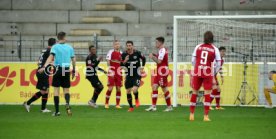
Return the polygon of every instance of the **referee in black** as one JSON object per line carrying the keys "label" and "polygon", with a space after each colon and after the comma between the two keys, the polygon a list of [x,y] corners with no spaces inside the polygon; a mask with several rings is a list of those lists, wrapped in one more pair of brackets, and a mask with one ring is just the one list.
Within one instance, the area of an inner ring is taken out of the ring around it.
{"label": "referee in black", "polygon": [[[48,100],[49,84],[49,74],[36,72],[37,81],[36,88],[40,90],[39,91],[33,95],[30,99],[23,104],[27,112],[30,112],[30,105],[35,101],[41,97],[42,97],[41,104],[41,112],[44,113],[52,112],[46,108],[47,100]],[[42,68],[50,54],[51,48],[56,42],[56,39],[52,38],[49,38],[48,41],[48,46],[46,49],[42,50],[42,52],[38,60],[37,66],[38,65],[38,71],[41,67]]]}
{"label": "referee in black", "polygon": [[[131,112],[134,110],[132,102],[132,97],[131,93],[133,90],[134,97],[135,95],[136,107],[139,107],[140,103],[138,97],[138,89],[140,85],[141,75],[146,62],[146,59],[144,55],[139,51],[134,49],[133,42],[131,41],[127,41],[126,44],[127,49],[122,55],[122,59],[123,61],[121,65],[124,67],[125,67],[126,73],[125,87],[127,91],[127,100],[129,104],[130,107],[128,111]],[[142,66],[141,63],[141,59],[142,61]]]}
{"label": "referee in black", "polygon": [[92,97],[90,101],[88,101],[89,106],[96,108],[99,107],[96,104],[96,102],[100,93],[101,93],[104,87],[103,86],[101,82],[98,77],[97,70],[98,70],[106,74],[108,73],[102,69],[103,68],[98,67],[99,63],[103,60],[103,57],[102,56],[98,57],[97,54],[97,50],[95,46],[94,45],[90,45],[92,46],[89,46],[89,50],[90,54],[87,57],[85,63],[86,61],[86,78],[91,84],[94,89],[94,92]]}
{"label": "referee in black", "polygon": [[75,57],[74,50],[69,44],[66,44],[66,33],[64,32],[59,32],[57,36],[58,40],[58,43],[53,46],[51,50],[50,55],[47,60],[43,67],[39,69],[40,74],[44,71],[48,71],[44,68],[54,60],[55,71],[56,70],[57,70],[53,76],[52,86],[54,87],[54,97],[55,111],[52,116],[60,116],[59,107],[59,88],[62,87],[63,89],[65,99],[66,103],[66,111],[69,116],[73,115],[72,114],[71,108],[69,104],[70,100],[69,87],[70,89],[70,69],[71,61],[73,66],[72,75],[72,80],[75,76],[75,69],[76,61]]}

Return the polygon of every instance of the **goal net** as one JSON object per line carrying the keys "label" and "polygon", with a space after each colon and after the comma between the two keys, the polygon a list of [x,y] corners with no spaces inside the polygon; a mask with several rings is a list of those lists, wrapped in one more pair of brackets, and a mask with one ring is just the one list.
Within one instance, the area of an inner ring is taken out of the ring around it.
{"label": "goal net", "polygon": [[[185,105],[189,104],[191,90],[190,83],[190,71],[194,69],[191,65],[192,53],[196,45],[197,45],[203,42],[203,34],[207,31],[212,31],[214,35],[214,43],[216,47],[225,47],[226,49],[225,63],[223,66],[223,71],[224,83],[222,84],[220,76],[218,74],[218,81],[220,82],[221,90],[221,105],[264,105],[266,102],[263,93],[263,88],[266,86],[272,86],[273,82],[268,79],[268,72],[273,69],[276,70],[276,39],[275,35],[276,31],[276,15],[236,16],[174,16],[173,55],[173,103],[174,107],[178,104]],[[272,99],[276,100],[276,96],[272,95]],[[200,105],[201,98],[198,98],[198,102]],[[246,81],[247,85],[242,86]]]}

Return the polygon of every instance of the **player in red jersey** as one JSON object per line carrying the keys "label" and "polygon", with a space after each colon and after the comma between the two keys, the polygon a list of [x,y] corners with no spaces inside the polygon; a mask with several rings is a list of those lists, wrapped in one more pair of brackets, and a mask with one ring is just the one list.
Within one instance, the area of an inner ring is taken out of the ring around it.
{"label": "player in red jersey", "polygon": [[156,106],[158,94],[158,88],[161,87],[164,93],[165,99],[167,104],[167,108],[164,111],[168,112],[173,110],[171,104],[170,92],[169,91],[167,85],[168,85],[168,81],[167,80],[169,72],[168,61],[168,51],[165,47],[164,45],[165,39],[162,37],[157,37],[156,40],[156,47],[159,51],[157,55],[151,53],[149,56],[153,61],[157,63],[157,74],[154,79],[154,82],[152,88],[152,106],[145,110],[148,111],[157,111]]}
{"label": "player in red jersey", "polygon": [[213,33],[210,31],[208,31],[204,33],[204,43],[196,46],[192,55],[192,63],[194,67],[193,77],[192,81],[192,85],[193,91],[190,102],[191,102],[190,109],[190,121],[194,121],[194,114],[196,103],[197,98],[198,90],[203,86],[205,92],[204,97],[205,97],[204,104],[204,121],[210,121],[208,114],[209,112],[211,97],[210,99],[210,94],[212,90],[214,69],[214,64],[213,66],[214,59],[216,62],[218,67],[220,68],[220,63],[221,59],[219,51],[212,43],[213,43]]}
{"label": "player in red jersey", "polygon": [[[211,95],[211,104],[213,100],[215,97],[216,103],[216,108],[214,109],[219,110],[223,110],[225,109],[221,107],[220,104],[220,97],[221,91],[219,83],[217,78],[217,74],[216,72],[214,76],[214,80],[213,89]],[[224,63],[224,60],[226,49],[225,47],[220,47],[219,50],[221,57],[221,65],[220,63],[221,67],[222,67]],[[222,86],[224,82],[222,68],[214,70],[217,71],[218,71],[219,75],[220,73],[221,79],[221,84]],[[212,106],[211,108],[210,106],[210,110],[213,110]],[[217,66],[215,66],[216,69]],[[216,65],[218,64],[214,64]]]}
{"label": "player in red jersey", "polygon": [[122,81],[122,74],[120,64],[121,66],[122,59],[120,49],[120,42],[116,40],[116,41],[113,42],[113,45],[114,49],[110,50],[108,53],[106,58],[108,62],[107,62],[109,67],[108,76],[108,85],[107,83],[108,89],[106,95],[105,108],[108,109],[109,107],[109,102],[110,96],[114,86],[116,86],[116,107],[117,109],[121,109],[120,102],[121,93]]}

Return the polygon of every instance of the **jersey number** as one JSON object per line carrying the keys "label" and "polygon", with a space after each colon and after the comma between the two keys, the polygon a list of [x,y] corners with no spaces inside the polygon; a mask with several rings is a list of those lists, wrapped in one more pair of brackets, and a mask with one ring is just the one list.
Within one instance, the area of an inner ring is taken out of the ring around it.
{"label": "jersey number", "polygon": [[208,52],[206,51],[202,51],[201,56],[200,64],[201,64],[205,65],[207,62]]}

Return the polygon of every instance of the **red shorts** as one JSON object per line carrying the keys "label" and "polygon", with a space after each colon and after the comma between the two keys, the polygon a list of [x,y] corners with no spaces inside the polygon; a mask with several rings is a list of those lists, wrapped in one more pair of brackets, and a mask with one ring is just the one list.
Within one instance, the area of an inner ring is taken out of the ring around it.
{"label": "red shorts", "polygon": [[115,86],[122,87],[122,76],[118,75],[113,75],[115,76],[108,76],[108,81],[107,86]]}
{"label": "red shorts", "polygon": [[199,90],[202,85],[203,85],[204,90],[212,90],[213,82],[213,76],[208,76],[204,77],[198,76],[193,76],[192,82],[192,86],[194,90]]}
{"label": "red shorts", "polygon": [[163,87],[167,87],[168,86],[168,82],[167,77],[169,76],[162,76],[158,75],[154,77],[154,81],[153,84],[157,84],[159,86]]}

